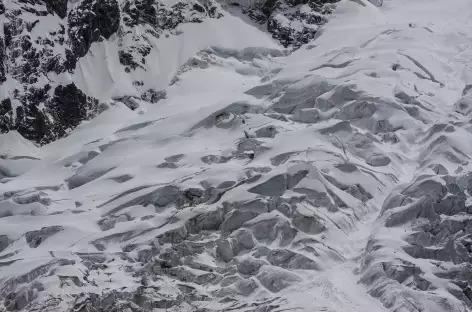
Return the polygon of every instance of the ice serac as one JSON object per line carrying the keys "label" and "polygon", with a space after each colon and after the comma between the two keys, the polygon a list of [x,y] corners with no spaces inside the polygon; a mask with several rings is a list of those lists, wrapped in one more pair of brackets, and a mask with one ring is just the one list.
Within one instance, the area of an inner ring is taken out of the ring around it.
{"label": "ice serac", "polygon": [[[472,212],[471,137],[472,77],[465,66],[472,61],[471,1],[422,0],[348,1],[267,1],[263,2],[99,1],[7,1],[0,8],[5,24],[3,34],[2,91],[9,95],[0,106],[0,187],[0,311],[11,311],[242,312],[318,311],[467,312],[472,310],[470,216]],[[39,68],[28,55],[16,52],[19,44],[29,41],[41,58]],[[60,39],[52,45],[36,43],[35,39],[61,35]],[[55,72],[38,70],[50,56]]]}

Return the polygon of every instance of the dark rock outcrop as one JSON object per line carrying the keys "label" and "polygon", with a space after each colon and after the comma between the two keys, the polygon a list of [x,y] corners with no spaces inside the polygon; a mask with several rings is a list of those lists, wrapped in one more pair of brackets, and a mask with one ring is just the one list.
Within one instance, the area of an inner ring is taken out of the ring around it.
{"label": "dark rock outcrop", "polygon": [[52,14],[56,13],[55,14],[57,15],[62,19],[66,17],[67,15],[67,6],[68,0],[44,0],[42,1],[45,3],[47,10]]}
{"label": "dark rock outcrop", "polygon": [[92,43],[105,39],[109,39],[113,34],[117,32],[120,22],[120,12],[117,0],[96,1],[92,0],[84,0],[77,8],[70,12],[68,17],[69,31],[69,36],[75,56],[78,58],[82,57],[86,55]]}
{"label": "dark rock outcrop", "polygon": [[[268,32],[285,47],[298,48],[302,45],[307,43],[315,37],[320,25],[326,22],[324,15],[330,14],[334,7],[332,5],[340,0],[268,0],[260,3],[262,4],[253,5],[243,8],[243,12],[248,15],[259,24],[266,25]],[[303,9],[304,6],[309,6],[310,10]]]}
{"label": "dark rock outcrop", "polygon": [[48,102],[47,107],[55,121],[52,131],[53,136],[61,137],[65,135],[67,130],[74,128],[83,120],[91,118],[97,112],[98,101],[91,97],[86,96],[82,91],[77,88],[75,84],[72,83],[68,85],[56,87],[53,98]]}

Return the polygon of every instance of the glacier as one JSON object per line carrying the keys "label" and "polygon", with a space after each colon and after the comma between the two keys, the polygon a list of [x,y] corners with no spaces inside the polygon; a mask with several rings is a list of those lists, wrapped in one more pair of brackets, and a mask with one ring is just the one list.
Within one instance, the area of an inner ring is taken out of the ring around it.
{"label": "glacier", "polygon": [[[140,312],[144,311],[239,312],[321,311],[326,312],[463,312],[472,311],[472,144],[472,70],[472,2],[465,0],[343,0],[327,4],[330,11],[307,40],[294,47],[241,12],[244,1],[227,7],[221,2],[212,3],[223,16],[180,25],[166,35],[146,41],[151,47],[145,63],[127,73],[120,62],[120,44],[131,45],[131,37],[114,37],[93,42],[71,72],[41,74],[38,84],[46,77],[60,86],[73,82],[83,94],[95,100],[100,109],[47,144],[26,138],[16,128],[0,135],[0,311]],[[292,8],[272,16],[279,24],[296,29],[306,22],[286,18]],[[7,78],[0,88],[0,97],[8,94],[20,84],[7,73]],[[156,102],[139,92],[155,89]],[[296,2],[298,13],[309,8]],[[82,5],[71,1],[67,9]]]}

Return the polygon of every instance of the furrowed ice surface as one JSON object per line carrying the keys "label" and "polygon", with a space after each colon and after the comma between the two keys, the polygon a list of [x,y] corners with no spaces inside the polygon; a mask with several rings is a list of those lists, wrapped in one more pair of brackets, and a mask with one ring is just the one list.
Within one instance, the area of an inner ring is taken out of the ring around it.
{"label": "furrowed ice surface", "polygon": [[[65,137],[40,148],[13,131],[0,135],[0,311],[199,311],[241,311],[249,312],[314,311],[335,312],[396,311],[464,312],[472,310],[471,251],[471,154],[472,78],[469,67],[472,60],[472,3],[466,0],[418,0],[354,1],[341,0],[317,38],[290,54],[259,29],[246,24],[237,13],[199,23],[199,28],[186,24],[177,44],[161,47],[156,44],[151,53],[174,56],[171,63],[152,63],[156,70],[142,73],[146,83],[166,91],[157,104],[128,94],[126,78],[107,63],[98,61],[97,55],[115,55],[116,46],[107,41],[93,42],[71,78],[81,90],[105,103],[106,109],[93,119],[81,123]],[[242,36],[236,42],[227,37],[233,30]],[[91,81],[95,66],[101,76]],[[199,30],[212,31],[212,36],[197,34]],[[272,16],[279,24],[287,20]]]}

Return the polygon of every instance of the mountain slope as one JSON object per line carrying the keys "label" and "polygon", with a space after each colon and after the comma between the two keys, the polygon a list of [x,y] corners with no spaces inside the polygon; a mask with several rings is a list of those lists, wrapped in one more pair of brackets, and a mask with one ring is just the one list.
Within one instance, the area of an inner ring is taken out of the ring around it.
{"label": "mountain slope", "polygon": [[[267,37],[260,34],[232,14],[244,15],[256,25],[270,33],[286,47],[298,47],[312,38],[330,10],[325,4],[335,1],[317,0],[295,2],[279,1],[221,4],[214,1],[107,0],[103,1],[86,0],[80,1],[54,0],[5,0],[0,11],[3,26],[0,35],[0,104],[1,132],[16,130],[29,139],[41,144],[49,143],[64,136],[81,122],[90,119],[103,110],[107,100],[124,100],[126,104],[133,108],[141,101],[155,103],[165,96],[165,90],[175,74],[197,52],[211,45],[219,45],[229,48],[238,48],[246,46],[276,47]],[[233,7],[231,13],[226,10],[228,6]]]}
{"label": "mountain slope", "polygon": [[[117,71],[120,47],[113,38],[91,44],[86,55],[80,58],[70,80],[104,110],[94,118],[81,123],[65,137],[40,147],[11,130],[0,138],[0,311],[254,311],[397,311],[470,311],[472,306],[470,279],[470,147],[471,77],[467,67],[472,59],[470,1],[393,0],[377,2],[343,0],[338,5],[315,39],[289,53],[274,41],[256,22],[271,24],[266,20],[249,20],[253,14],[239,4],[219,17],[207,17],[200,23],[186,23],[179,28],[183,33],[169,33],[169,45],[153,45],[150,52],[156,71],[132,68],[139,51],[126,58],[130,72]],[[130,95],[130,80],[143,78],[143,90],[155,85],[156,103],[137,93]],[[133,15],[147,21],[153,15]],[[283,12],[290,15],[291,9],[276,7]]]}

